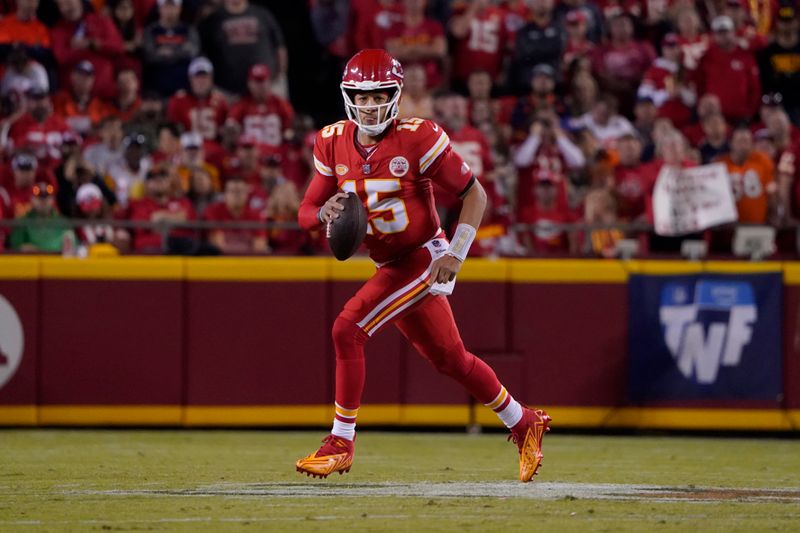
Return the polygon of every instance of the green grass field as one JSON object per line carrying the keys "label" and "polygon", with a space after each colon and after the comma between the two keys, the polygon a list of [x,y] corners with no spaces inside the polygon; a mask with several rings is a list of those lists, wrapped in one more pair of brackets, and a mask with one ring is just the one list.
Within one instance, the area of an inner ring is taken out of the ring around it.
{"label": "green grass field", "polygon": [[325,432],[232,431],[0,430],[0,531],[241,531],[523,531],[688,531],[800,531],[800,440],[760,438],[647,437],[547,435],[544,446],[545,458],[541,473],[529,484],[517,483],[515,447],[499,434],[468,435],[462,434],[360,432],[354,467],[349,474],[318,481],[294,472],[294,459],[314,449]]}

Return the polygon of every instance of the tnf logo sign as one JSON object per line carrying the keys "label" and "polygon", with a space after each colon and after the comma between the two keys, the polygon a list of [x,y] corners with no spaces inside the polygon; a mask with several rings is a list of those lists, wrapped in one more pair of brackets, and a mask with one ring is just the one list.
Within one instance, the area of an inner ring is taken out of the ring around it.
{"label": "tnf logo sign", "polygon": [[721,366],[734,367],[740,363],[743,349],[752,340],[752,329],[758,317],[752,287],[749,283],[705,280],[699,280],[693,289],[689,283],[670,283],[665,286],[661,295],[660,320],[663,328],[665,342],[682,375],[700,384],[714,384]]}
{"label": "tnf logo sign", "polygon": [[0,295],[0,390],[12,378],[19,366],[22,358],[24,345],[24,338],[22,324],[14,308],[6,298]]}

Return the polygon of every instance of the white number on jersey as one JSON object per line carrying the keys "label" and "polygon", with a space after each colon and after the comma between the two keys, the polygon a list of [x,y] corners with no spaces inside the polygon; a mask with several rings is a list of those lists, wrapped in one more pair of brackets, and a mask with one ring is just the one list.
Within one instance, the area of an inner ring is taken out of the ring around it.
{"label": "white number on jersey", "polygon": [[[385,216],[373,218],[367,228],[367,233],[374,235],[375,231],[385,234],[389,234],[402,232],[408,227],[409,221],[405,203],[401,198],[388,194],[401,190],[400,179],[369,178],[362,181],[364,189],[367,195],[367,207],[369,214],[381,213]],[[346,180],[341,187],[344,192],[351,192],[358,194],[356,190],[356,180]],[[391,214],[391,218],[386,218],[387,214]]]}

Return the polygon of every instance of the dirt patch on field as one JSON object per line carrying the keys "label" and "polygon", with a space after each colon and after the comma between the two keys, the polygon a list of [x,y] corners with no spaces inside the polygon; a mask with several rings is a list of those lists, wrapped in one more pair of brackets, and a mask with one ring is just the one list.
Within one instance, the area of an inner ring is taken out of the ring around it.
{"label": "dirt patch on field", "polygon": [[630,495],[644,499],[652,499],[676,501],[724,501],[757,502],[800,503],[800,490],[749,489],[723,488],[665,488],[641,492]]}

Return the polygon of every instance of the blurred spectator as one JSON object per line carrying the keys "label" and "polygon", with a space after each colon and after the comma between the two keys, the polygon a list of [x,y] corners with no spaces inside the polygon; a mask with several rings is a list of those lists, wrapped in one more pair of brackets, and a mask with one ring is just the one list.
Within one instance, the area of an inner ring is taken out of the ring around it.
{"label": "blurred spectator", "polygon": [[180,141],[181,135],[181,129],[179,125],[171,122],[164,122],[158,125],[158,134],[157,147],[156,151],[152,153],[153,163],[164,163],[168,165],[173,165],[179,162],[181,151],[181,145]]}
{"label": "blurred spectator", "polygon": [[714,42],[701,60],[697,74],[698,94],[712,93],[719,97],[723,113],[728,120],[735,122],[746,121],[753,117],[758,110],[761,94],[761,90],[757,66],[751,52],[741,49],[736,43],[732,19],[726,16],[719,16],[712,21],[712,28],[714,35]]}
{"label": "blurred spectator", "polygon": [[53,107],[49,97],[45,91],[38,87],[32,87],[26,91],[25,100],[25,112],[14,119],[7,126],[9,127],[7,137],[12,142],[8,143],[4,142],[8,151],[12,145],[15,149],[24,148],[32,150],[39,162],[48,167],[52,167],[56,164],[60,157],[59,147],[62,137],[69,129],[63,119],[53,114]]}
{"label": "blurred spectator", "polygon": [[37,17],[37,10],[39,6],[39,0],[16,0],[16,13],[7,13],[0,21],[0,47],[10,46],[16,43],[24,45],[31,56],[42,62],[51,58],[51,42],[49,30]]}
{"label": "blurred spectator", "polygon": [[531,199],[519,204],[518,222],[526,224],[536,224],[535,228],[522,234],[522,239],[527,248],[535,252],[556,252],[565,253],[569,251],[573,241],[568,237],[568,233],[559,225],[575,222],[576,218],[573,213],[569,210],[561,192],[564,186],[563,181],[547,169],[540,168],[534,172],[532,182],[533,192],[525,195]]}
{"label": "blurred spectator", "polygon": [[124,51],[122,38],[110,18],[102,14],[86,11],[82,0],[55,0],[62,17],[52,29],[51,34],[53,49],[59,68],[62,88],[70,89],[73,68],[81,62],[86,61],[92,63],[96,76],[95,94],[103,98],[113,98],[115,90],[114,77],[114,63]]}
{"label": "blurred spectator", "polygon": [[142,43],[142,29],[137,23],[134,16],[134,6],[132,0],[110,0],[108,3],[112,19],[123,41],[123,50],[130,57],[137,55],[141,49]]}
{"label": "blurred spectator", "polygon": [[728,138],[727,124],[721,114],[713,114],[705,117],[701,123],[704,134],[704,137],[698,148],[700,153],[702,164],[707,164],[719,157],[727,153],[730,149]]}
{"label": "blurred spectator", "polygon": [[681,130],[682,134],[686,137],[690,145],[697,146],[702,140],[704,136],[704,132],[702,127],[702,123],[705,118],[714,115],[722,114],[722,109],[719,97],[714,94],[709,93],[703,95],[699,100],[696,108],[697,122],[684,126]]}
{"label": "blurred spectator", "polygon": [[588,18],[587,11],[582,9],[574,9],[565,13],[564,19],[567,38],[565,47],[561,61],[562,72],[565,73],[580,67],[576,63],[583,62],[590,63],[595,47],[595,43],[588,38]]}
{"label": "blurred spectator", "polygon": [[[274,187],[269,197],[265,213],[269,222],[281,224],[292,223],[296,220],[300,202],[300,197],[294,183],[286,182]],[[273,227],[268,234],[269,244],[272,250],[282,253],[308,253],[308,249],[313,246],[304,232],[283,227]],[[267,175],[266,180],[273,179]],[[267,165],[268,170],[271,165]]]}
{"label": "blurred spectator", "polygon": [[93,184],[101,191],[107,203],[112,206],[116,204],[117,197],[109,188],[102,178],[88,162],[79,155],[78,150],[73,151],[78,155],[68,153],[74,143],[70,142],[65,145],[65,157],[62,164],[55,171],[58,187],[56,198],[59,210],[64,216],[73,217],[77,215],[76,194],[78,189],[85,184]]}
{"label": "blurred spectator", "polygon": [[141,102],[133,116],[125,122],[123,127],[126,134],[138,133],[145,136],[146,141],[146,146],[149,152],[154,151],[157,144],[159,124],[163,122],[164,118],[164,102],[157,94],[150,92],[142,95]]}
{"label": "blurred spectator", "polygon": [[[724,15],[729,16],[734,24],[736,37],[738,44],[742,49],[757,52],[764,47],[767,43],[766,35],[768,31],[760,32],[753,21],[760,15],[751,16],[750,10],[745,8],[744,2],[750,0],[727,0],[725,3]],[[770,12],[767,16],[766,23],[768,28],[771,23],[772,11],[772,0],[754,0],[754,4],[763,4]]]}
{"label": "blurred spectator", "polygon": [[596,81],[590,73],[586,72],[579,72],[572,78],[569,94],[566,99],[569,117],[579,117],[589,112],[595,107],[599,94],[599,89]]}
{"label": "blurred spectator", "polygon": [[98,132],[99,142],[91,145],[84,149],[83,155],[86,160],[99,174],[103,176],[107,175],[111,165],[119,161],[122,157],[124,149],[123,144],[123,136],[122,121],[117,115],[110,115],[103,118],[98,126]]}
{"label": "blurred spectator", "polygon": [[633,22],[629,16],[620,14],[609,19],[609,41],[599,46],[595,51],[593,59],[593,69],[602,87],[617,97],[623,112],[629,112],[632,108],[636,91],[643,76],[656,57],[655,51],[649,42],[634,40]]}
{"label": "blurred spectator", "polygon": [[349,0],[310,0],[309,5],[309,14],[312,27],[317,42],[326,48],[327,52],[341,61],[346,61],[354,52],[348,30],[348,26],[352,20]]}
{"label": "blurred spectator", "polygon": [[769,222],[775,211],[777,186],[775,181],[774,166],[771,160],[764,154],[753,150],[753,136],[749,128],[742,126],[734,130],[731,139],[731,152],[720,159],[727,166],[732,188],[737,205],[738,222],[743,223],[765,224]]}
{"label": "blurred spectator", "polygon": [[182,0],[158,0],[158,20],[145,27],[143,34],[143,77],[145,86],[164,97],[168,97],[182,89],[188,89],[189,84],[187,74],[190,61],[199,53],[200,39],[196,29],[180,20]]}
{"label": "blurred spectator", "polygon": [[656,170],[652,165],[643,163],[641,158],[643,149],[642,143],[639,137],[631,132],[619,138],[618,145],[619,163],[614,169],[613,190],[617,206],[617,214],[621,220],[632,222],[641,220],[645,215],[647,199],[652,193],[655,184]]}
{"label": "blurred spectator", "polygon": [[[226,181],[223,201],[210,205],[205,211],[204,218],[209,221],[222,222],[263,222],[263,218],[248,206],[248,198],[250,187],[243,179],[232,178]],[[266,229],[219,229],[209,231],[209,242],[226,254],[264,253],[268,251]]]}
{"label": "blurred spectator", "polygon": [[124,67],[117,72],[117,96],[115,100],[115,112],[123,121],[127,122],[135,116],[141,104],[140,92],[140,84],[138,76],[134,68]]}
{"label": "blurred spectator", "polygon": [[554,72],[560,72],[560,62],[564,47],[564,41],[561,28],[555,19],[553,11],[554,0],[531,0],[527,3],[530,7],[530,17],[527,23],[517,31],[513,48],[514,52],[508,75],[510,88],[518,94],[525,94],[529,89],[533,70],[537,65],[546,64],[552,67]]}
{"label": "blurred spectator", "polygon": [[449,29],[455,41],[453,57],[453,78],[463,89],[471,72],[478,70],[486,71],[493,81],[500,82],[505,53],[508,49],[510,36],[504,23],[504,11],[490,0],[468,0],[455,8],[449,24]]}
{"label": "blurred spectator", "polygon": [[[196,219],[194,210],[191,204],[186,198],[173,196],[169,173],[163,168],[155,167],[147,173],[144,189],[145,193],[144,198],[131,201],[127,214],[127,218],[133,221],[145,221],[154,223],[163,222],[182,222]],[[190,232],[183,230],[173,230],[165,243],[160,232],[150,229],[136,228],[131,231],[132,239],[132,249],[137,252],[151,253],[190,251],[193,246]]]}
{"label": "blurred spectator", "polygon": [[35,183],[45,177],[34,156],[25,152],[19,152],[11,159],[11,179],[5,182],[5,192],[9,198],[4,200],[11,218],[18,218],[24,216],[31,208],[33,189]]}
{"label": "blurred spectator", "polygon": [[396,22],[388,29],[386,37],[386,49],[405,66],[418,63],[425,68],[428,88],[437,88],[445,82],[444,75],[444,64],[447,53],[447,43],[444,30],[440,23],[425,16],[425,11],[427,0],[402,0],[405,8],[402,18]]}
{"label": "blurred spectator", "polygon": [[525,139],[535,118],[541,112],[564,111],[555,93],[556,83],[556,71],[548,63],[535,66],[531,73],[531,93],[513,100],[513,107],[508,105],[501,111],[500,122],[511,126],[511,138],[512,144],[516,144]]}
{"label": "blurred spectator", "polygon": [[85,136],[91,133],[92,128],[104,118],[113,112],[113,108],[98,97],[92,94],[96,80],[95,69],[90,61],[82,61],[76,64],[70,77],[71,83],[70,88],[59,91],[54,97],[54,113],[64,119],[71,129]]}
{"label": "blurred spectator", "polygon": [[689,122],[691,115],[691,110],[696,102],[696,95],[692,87],[685,83],[684,76],[680,63],[681,52],[677,35],[669,33],[662,40],[662,55],[656,59],[646,72],[637,93],[638,97],[650,97],[659,110],[659,115],[670,119],[675,127],[680,128]]}
{"label": "blurred spectator", "polygon": [[262,171],[261,156],[258,145],[255,138],[247,134],[242,134],[238,140],[236,145],[235,156],[227,160],[226,164],[223,168],[223,176],[225,181],[232,178],[235,178],[243,180],[252,187],[256,187],[261,184],[262,176],[261,178]]}
{"label": "blurred spectator", "polygon": [[49,91],[49,80],[46,69],[38,62],[30,58],[26,47],[16,43],[11,46],[6,59],[6,66],[5,71],[0,82],[0,93],[4,96],[8,95],[12,90],[19,89],[23,92],[31,87],[38,87],[47,92]]}
{"label": "blurred spectator", "polygon": [[215,142],[219,133],[219,129],[224,123],[228,110],[227,100],[222,93],[214,89],[212,76],[214,69],[210,61],[204,57],[199,57],[192,60],[188,69],[190,84],[190,92],[180,91],[171,97],[168,104],[166,116],[169,121],[180,124],[185,130],[197,132],[207,142]]}
{"label": "blurred spectator", "polygon": [[131,200],[142,198],[144,183],[147,174],[153,166],[152,160],[148,154],[147,142],[144,135],[135,133],[126,136],[122,143],[123,153],[120,159],[111,164],[106,174],[106,178],[114,189],[121,208],[126,208]]}
{"label": "blurred spectator", "polygon": [[[608,225],[617,223],[617,212],[615,198],[608,190],[600,188],[589,191],[585,197],[583,221],[587,224],[601,224]],[[607,258],[613,258],[616,254],[616,246],[618,241],[625,237],[619,229],[594,229],[589,231],[589,239],[591,243],[591,250],[594,255]]]}
{"label": "blurred spectator", "polygon": [[586,37],[593,43],[599,43],[603,36],[604,30],[603,26],[604,18],[602,13],[596,2],[585,0],[562,0],[557,5],[555,9],[555,15],[560,24],[566,26],[573,24],[579,19],[584,26],[583,30]]}
{"label": "blurred spectator", "polygon": [[264,63],[280,82],[285,77],[288,67],[288,55],[284,42],[282,31],[271,13],[263,7],[251,5],[248,0],[223,0],[221,6],[205,20],[201,24],[199,30],[202,40],[202,49],[216,67],[215,80],[218,86],[233,94],[243,94],[247,83],[248,70],[252,64]]}
{"label": "blurred spectator", "polygon": [[86,223],[75,229],[79,244],[89,247],[95,244],[102,243],[115,244],[115,229],[108,223],[109,207],[106,203],[102,192],[98,186],[92,183],[85,183],[79,187],[75,195],[76,212],[74,216],[85,221],[90,221],[94,223]]}
{"label": "blurred spectator", "polygon": [[415,117],[429,119],[433,118],[434,114],[434,101],[429,90],[427,88],[427,78],[425,68],[419,64],[413,64],[404,69],[404,85],[399,107],[398,119]]}
{"label": "blurred spectator", "polygon": [[280,149],[284,142],[286,132],[291,126],[294,120],[294,110],[288,101],[272,93],[272,86],[271,73],[268,66],[264,64],[255,64],[250,68],[247,83],[249,95],[244,97],[231,108],[228,114],[228,122],[234,123],[241,132],[257,142],[257,144],[274,151]]}
{"label": "blurred spectator", "polygon": [[350,0],[351,19],[349,33],[352,41],[351,50],[356,51],[371,48],[386,48],[386,36],[390,27],[401,20],[403,9],[401,2],[394,0]]}
{"label": "blurred spectator", "polygon": [[[53,184],[43,182],[38,182],[32,188],[31,210],[20,218],[24,222],[32,222],[15,228],[10,237],[10,247],[21,252],[57,252],[61,251],[64,240],[75,235],[69,227],[65,218],[59,214],[56,208],[54,195],[55,191]],[[42,220],[48,220],[50,224],[44,225],[36,223]]]}
{"label": "blurred spectator", "polygon": [[758,54],[762,88],[765,93],[778,93],[783,95],[783,105],[792,120],[796,125],[800,124],[800,28],[795,7],[791,6],[783,6],[779,8],[772,42]]}
{"label": "blurred spectator", "polygon": [[188,191],[191,180],[191,176],[195,169],[201,168],[211,176],[213,187],[215,191],[221,190],[220,178],[218,169],[206,161],[202,138],[197,132],[186,132],[181,135],[180,140],[181,149],[176,170],[182,191]]}
{"label": "blurred spectator", "polygon": [[198,218],[205,218],[205,211],[208,206],[221,200],[221,194],[214,190],[212,179],[209,173],[202,168],[199,168],[194,170],[191,176],[190,186],[186,196],[192,204]]}
{"label": "blurred spectator", "polygon": [[[474,126],[486,122],[493,122],[494,120],[496,105],[492,98],[492,82],[491,78],[487,72],[480,70],[476,70],[469,74],[467,81],[467,90],[470,121]],[[482,112],[484,116],[480,116]]]}
{"label": "blurred spectator", "polygon": [[610,95],[604,95],[597,100],[591,111],[571,121],[571,127],[574,129],[586,128],[605,146],[613,147],[617,138],[625,134],[635,132],[632,124],[624,117],[617,113],[617,103],[615,98]]}
{"label": "blurred spectator", "polygon": [[652,159],[654,148],[652,136],[658,116],[658,110],[652,98],[647,96],[638,96],[634,108],[634,120],[633,125],[644,147],[642,156],[643,160],[648,161]]}
{"label": "blurred spectator", "polygon": [[699,65],[700,60],[708,48],[710,41],[707,34],[703,32],[703,28],[701,19],[694,7],[683,7],[678,12],[676,20],[683,67],[692,72],[696,70]]}

